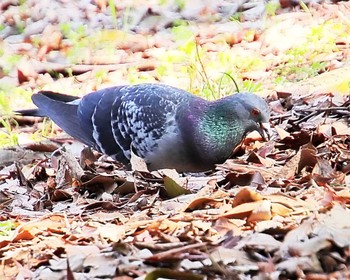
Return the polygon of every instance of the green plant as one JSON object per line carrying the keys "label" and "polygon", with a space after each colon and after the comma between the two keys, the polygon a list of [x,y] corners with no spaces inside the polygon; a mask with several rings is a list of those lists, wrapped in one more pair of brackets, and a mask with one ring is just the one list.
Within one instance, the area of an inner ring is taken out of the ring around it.
{"label": "green plant", "polygon": [[312,14],[310,10],[307,5],[306,5],[304,1],[300,0],[299,0],[299,4],[304,11],[310,14]]}
{"label": "green plant", "polygon": [[78,42],[78,41],[87,36],[87,31],[85,26],[83,25],[79,25],[78,27],[74,28],[72,27],[71,23],[67,22],[69,23],[61,23],[59,27],[64,37],[72,41],[72,43]]}
{"label": "green plant", "polygon": [[0,90],[0,112],[3,114],[7,114],[11,111],[10,107],[10,103],[9,103],[7,94],[4,92],[6,91]]}
{"label": "green plant", "polygon": [[185,7],[186,1],[184,0],[175,0],[175,3],[180,11],[184,9]]}
{"label": "green plant", "polygon": [[231,21],[240,23],[242,18],[242,12],[236,12],[236,13],[232,15],[229,19]]}
{"label": "green plant", "polygon": [[16,24],[17,33],[20,34],[22,34],[24,32],[25,26],[25,22],[21,20],[19,21],[17,21]]}
{"label": "green plant", "polygon": [[275,67],[273,70],[277,76],[283,76],[284,78],[276,79],[276,82],[281,83],[283,80],[288,81],[298,81],[315,76],[327,70],[328,61],[323,59],[328,55],[338,51],[337,39],[344,37],[347,37],[350,31],[350,27],[345,24],[340,24],[332,20],[328,20],[320,24],[315,24],[310,27],[306,42],[285,52],[285,60],[281,62],[279,66]]}
{"label": "green plant", "polygon": [[276,11],[281,7],[280,3],[272,2],[268,2],[267,4],[266,2],[265,11],[266,15],[270,16],[274,16],[276,15]]}
{"label": "green plant", "polygon": [[[190,44],[194,42],[194,38],[195,36],[193,32],[190,28],[190,26],[185,22],[181,22],[184,24],[182,25],[178,25],[173,27],[171,31],[172,33],[172,35],[176,43],[178,43],[181,49],[182,44]],[[186,46],[184,46],[185,48],[186,50]]]}
{"label": "green plant", "polygon": [[0,120],[0,146],[14,146],[19,144],[18,139],[18,133],[15,131],[18,127],[18,123],[14,120],[8,117],[1,117]]}
{"label": "green plant", "polygon": [[[225,80],[225,77],[227,80],[227,78],[232,81],[233,85],[235,86],[235,90],[236,92],[240,92],[239,86],[238,85],[235,79],[230,73],[226,72],[225,71],[220,79],[219,83],[218,87],[219,85],[219,90],[221,89],[222,85]],[[219,92],[220,94],[220,91]]]}
{"label": "green plant", "polygon": [[[22,58],[22,56],[17,54],[13,54],[5,56],[5,59],[3,65],[1,65],[5,74],[9,74],[14,68]],[[5,53],[1,54],[4,55],[4,54]]]}
{"label": "green plant", "polygon": [[261,90],[262,90],[262,84],[252,80],[244,80],[242,83],[241,91],[244,92],[257,92]]}
{"label": "green plant", "polygon": [[175,19],[172,24],[173,27],[182,26],[187,26],[189,25],[188,21],[181,19]]}
{"label": "green plant", "polygon": [[50,119],[46,118],[44,118],[38,129],[33,133],[32,132],[31,139],[34,141],[40,141],[44,138],[51,138],[54,136],[55,130],[54,124]]}
{"label": "green plant", "polygon": [[124,12],[123,17],[122,26],[124,31],[127,31],[129,28],[128,27],[130,23],[131,19],[131,14],[130,16],[131,9],[131,5],[127,5]]}
{"label": "green plant", "polygon": [[186,79],[189,83],[187,89],[191,92],[202,96],[208,99],[215,99],[240,90],[245,91],[256,91],[261,90],[261,84],[250,81],[242,81],[242,74],[248,71],[261,70],[266,70],[267,64],[259,55],[243,56],[233,55],[229,45],[224,42],[224,50],[212,53],[207,51],[195,41],[195,35],[188,24],[187,25],[173,26],[172,31],[173,37],[178,46],[175,50],[169,51],[160,56],[161,65],[157,67],[158,78],[167,80],[167,77],[174,77]]}
{"label": "green plant", "polygon": [[108,76],[108,70],[102,69],[100,70],[95,72],[95,78],[97,79],[97,83],[100,84],[102,84],[104,81]]}
{"label": "green plant", "polygon": [[115,5],[114,0],[109,0],[108,2],[110,14],[111,14],[112,20],[115,27],[116,29],[117,27],[117,16],[116,9]]}
{"label": "green plant", "polygon": [[154,82],[155,81],[153,76],[146,72],[142,72],[138,71],[138,69],[134,67],[129,67],[127,70],[126,76],[128,80],[128,83],[133,84],[143,83],[147,83]]}
{"label": "green plant", "polygon": [[6,221],[0,221],[0,235],[2,236],[6,236],[10,234],[11,232],[15,227],[15,225],[13,221],[9,220],[4,220]]}
{"label": "green plant", "polygon": [[122,41],[126,36],[124,32],[117,30],[102,30],[94,32],[89,35],[85,27],[86,26],[80,26],[73,30],[72,31],[71,26],[68,22],[60,25],[61,32],[62,32],[67,40],[67,50],[66,54],[68,58],[72,64],[77,64],[88,63],[86,64],[96,63],[95,61],[91,61],[91,58],[104,56],[113,55],[115,51],[117,43]]}
{"label": "green plant", "polygon": [[26,107],[26,105],[31,103],[31,99],[30,98],[32,93],[30,89],[24,89],[19,87],[15,87],[11,85],[2,84],[1,86],[0,84],[0,116],[3,115],[8,115],[12,113],[12,111],[17,109]]}

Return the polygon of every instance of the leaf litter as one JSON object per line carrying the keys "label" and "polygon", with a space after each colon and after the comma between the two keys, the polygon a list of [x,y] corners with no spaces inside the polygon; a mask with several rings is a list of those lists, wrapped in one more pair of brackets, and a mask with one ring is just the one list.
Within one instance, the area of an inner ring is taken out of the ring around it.
{"label": "leaf litter", "polygon": [[[347,114],[341,115],[349,109],[348,97],[323,94],[303,97],[283,93],[272,98],[280,103],[278,113],[272,112],[272,125],[278,128],[271,141],[259,145],[248,138],[243,145],[245,154],[218,166],[217,171],[209,176],[203,174],[182,177],[173,170],[161,170],[151,173],[143,168],[139,171],[125,171],[105,157],[83,150],[79,159],[61,148],[45,160],[33,158],[31,163],[15,163],[1,170],[2,221],[10,220],[14,222],[11,232],[1,237],[0,247],[6,278],[19,273],[32,277],[62,279],[72,273],[75,280],[82,276],[109,278],[119,275],[138,277],[147,275],[146,279],[165,277],[180,279],[204,279],[212,277],[241,277],[270,275],[272,279],[310,276],[319,279],[326,275],[341,277],[348,275],[350,229],[348,222],[350,218],[349,165],[349,147],[350,143]],[[305,107],[314,108],[322,122],[305,114]],[[342,110],[324,110],[336,106]],[[281,109],[294,115],[281,114]],[[334,104],[335,97],[339,104]],[[322,107],[314,105],[321,103]]]}
{"label": "leaf litter", "polygon": [[[0,232],[1,278],[6,279],[116,279],[310,279],[349,279],[350,251],[350,193],[349,189],[350,181],[350,99],[336,90],[334,84],[326,88],[319,87],[331,72],[279,90],[268,97],[271,109],[272,139],[265,143],[253,133],[247,136],[233,158],[220,165],[211,174],[179,174],[173,170],[148,171],[143,161],[134,156],[131,163],[132,171],[127,171],[107,157],[86,149],[79,153],[69,144],[62,149],[59,140],[1,151],[0,158]],[[38,76],[38,70],[27,69],[22,62],[19,68],[18,80],[22,83]],[[262,52],[282,52],[291,47],[275,42],[271,46],[266,44]],[[57,48],[62,39],[59,32],[48,43],[47,48]],[[294,19],[284,15],[292,24],[301,19],[312,20],[308,14],[298,13]],[[202,34],[201,40],[211,43],[222,39]],[[281,33],[285,27],[282,23],[269,32]],[[137,45],[132,39],[122,48],[126,50]],[[56,64],[54,69],[60,72],[66,67]],[[302,42],[306,36],[304,31],[298,34]],[[73,71],[84,72],[78,65]],[[40,63],[39,67],[48,67],[47,63]],[[247,76],[262,75],[250,72]],[[43,41],[42,56],[46,51]],[[301,43],[297,39],[290,44]],[[147,49],[146,43],[140,47]],[[97,4],[103,6],[104,0]]]}

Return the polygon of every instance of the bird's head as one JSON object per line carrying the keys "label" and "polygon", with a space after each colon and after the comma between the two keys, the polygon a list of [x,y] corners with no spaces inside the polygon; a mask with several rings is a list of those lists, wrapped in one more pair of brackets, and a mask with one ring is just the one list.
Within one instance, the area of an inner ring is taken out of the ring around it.
{"label": "bird's head", "polygon": [[242,124],[245,129],[245,133],[248,133],[252,131],[257,130],[266,141],[266,137],[269,137],[268,132],[268,124],[270,116],[270,110],[266,101],[262,98],[254,94],[250,93],[238,93],[228,97],[229,105],[231,102],[232,109],[230,110],[234,113],[234,118],[238,119]]}

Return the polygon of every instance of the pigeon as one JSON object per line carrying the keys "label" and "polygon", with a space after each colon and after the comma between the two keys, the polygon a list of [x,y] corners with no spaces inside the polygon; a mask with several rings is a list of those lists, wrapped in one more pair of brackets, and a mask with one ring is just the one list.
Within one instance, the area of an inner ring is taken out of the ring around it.
{"label": "pigeon", "polygon": [[49,91],[41,91],[36,94],[32,95],[32,100],[38,109],[24,110],[28,115],[48,117],[72,137],[100,152],[110,156],[123,164],[128,165],[132,153],[144,159],[150,171],[167,168],[175,169],[179,172],[201,172],[213,169],[215,165],[222,163],[231,155],[233,150],[240,143],[247,133],[257,130],[264,138],[265,132],[264,123],[268,123],[270,114],[269,106],[264,99],[252,93],[238,93],[213,101],[209,101],[181,89],[166,85],[145,83],[145,84],[118,86],[103,89],[87,94],[81,98]]}

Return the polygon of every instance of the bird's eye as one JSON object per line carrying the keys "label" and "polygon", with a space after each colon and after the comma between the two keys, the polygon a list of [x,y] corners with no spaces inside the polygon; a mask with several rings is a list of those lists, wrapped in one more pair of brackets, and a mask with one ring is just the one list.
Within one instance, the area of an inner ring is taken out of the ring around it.
{"label": "bird's eye", "polygon": [[260,115],[260,110],[256,108],[253,108],[251,111],[251,115],[254,117],[256,117]]}

